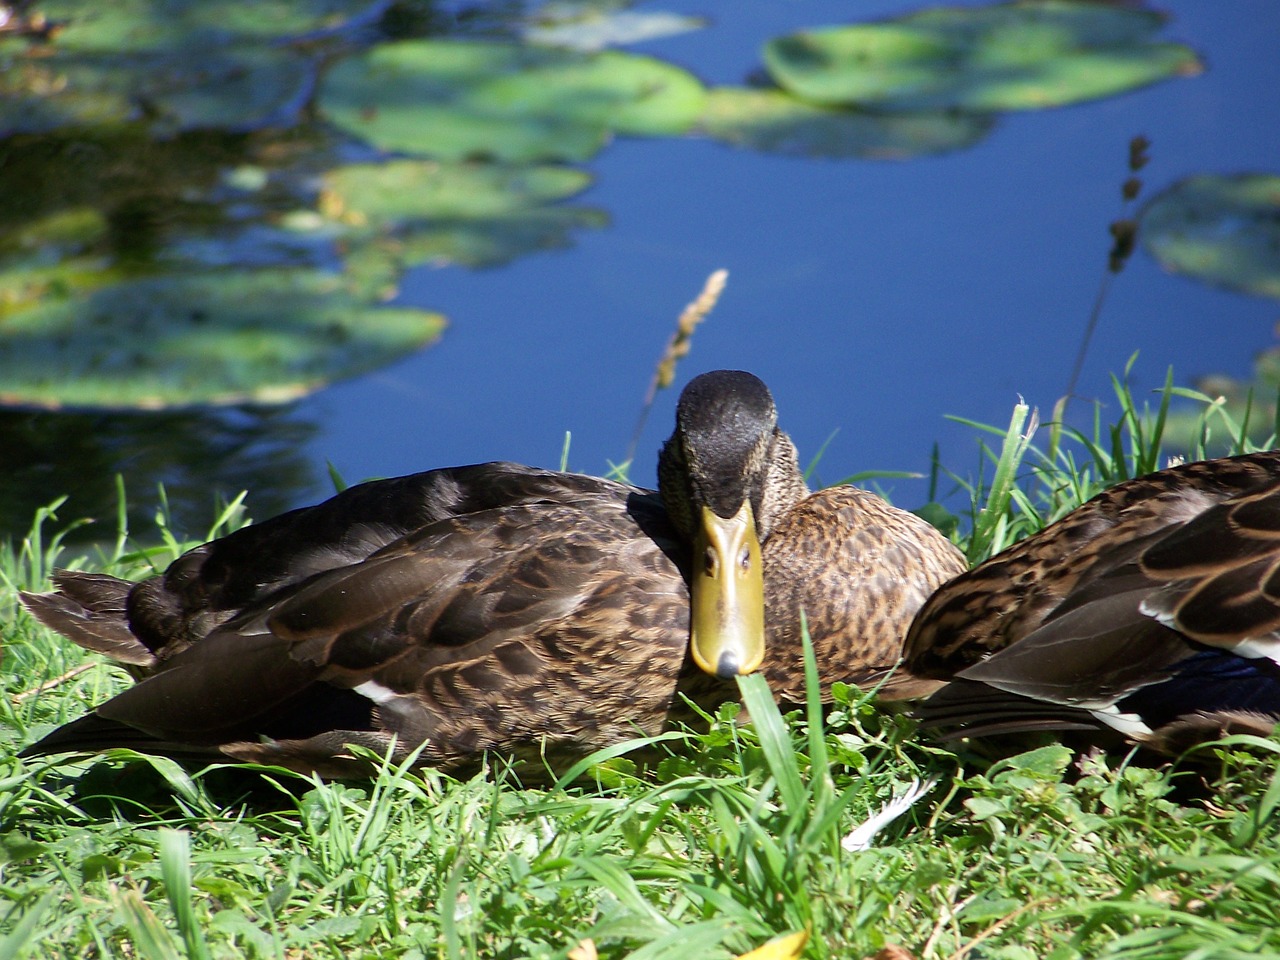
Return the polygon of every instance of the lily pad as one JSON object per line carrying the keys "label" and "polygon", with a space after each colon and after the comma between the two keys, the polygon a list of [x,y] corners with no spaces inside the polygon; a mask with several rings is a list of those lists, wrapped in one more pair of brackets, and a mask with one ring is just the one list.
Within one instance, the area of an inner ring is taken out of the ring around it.
{"label": "lily pad", "polygon": [[714,139],[757,150],[797,156],[886,160],[902,160],[969,147],[983,138],[994,127],[994,119],[984,115],[953,113],[886,114],[809,104],[782,91],[724,87],[709,90],[700,129]]}
{"label": "lily pad", "polygon": [[0,403],[41,407],[158,408],[204,404],[277,403],[295,399],[330,382],[368,372],[436,340],[444,324],[440,315],[414,309],[373,306],[352,295],[340,277],[308,270],[210,271],[173,276],[158,275],[94,283],[82,279],[57,295],[0,314]]}
{"label": "lily pad", "polygon": [[384,298],[396,294],[400,275],[405,268],[421,265],[439,266],[460,265],[475,268],[499,266],[530,253],[569,247],[574,232],[584,229],[599,229],[609,224],[608,213],[598,209],[566,206],[562,207],[533,208],[482,221],[463,221],[435,226],[412,225],[394,234],[375,237],[352,244],[344,256],[344,267],[354,288],[369,297]]}
{"label": "lily pad", "polygon": [[41,0],[32,7],[59,25],[54,35],[59,46],[80,50],[144,51],[198,43],[221,45],[231,42],[272,41],[332,30],[367,18],[387,5],[379,0],[255,0],[251,5],[239,0],[110,0]]}
{"label": "lily pad", "polygon": [[589,55],[563,49],[496,42],[417,40],[382,45],[339,64],[326,75],[320,94],[320,107],[338,126],[380,148],[454,160],[488,157],[510,162],[529,162],[546,159],[585,160],[597,151],[611,133],[639,135],[679,134],[691,127],[701,111],[704,91],[698,80],[684,70],[651,58],[613,51]]}
{"label": "lily pad", "polygon": [[1166,19],[1159,13],[1122,6],[1059,0],[1020,0],[990,7],[929,9],[891,21],[819,29],[777,38],[766,44],[764,55],[769,72],[781,86],[802,98],[825,104],[859,104],[894,110],[939,110],[996,111],[1038,109],[1115,95],[1174,76],[1199,73],[1202,68],[1194,52],[1185,46],[1151,39]]}
{"label": "lily pad", "polygon": [[1143,210],[1139,234],[1144,247],[1166,269],[1234,290],[1280,299],[1280,175],[1253,173],[1230,176],[1206,174],[1186,178],[1153,198]]}
{"label": "lily pad", "polygon": [[1227,456],[1238,451],[1238,437],[1244,435],[1257,445],[1273,444],[1277,426],[1277,400],[1280,393],[1280,346],[1271,346],[1255,356],[1252,377],[1242,379],[1227,373],[1213,373],[1196,378],[1193,391],[1181,391],[1183,397],[1168,412],[1163,438],[1167,450],[1178,453],[1192,451],[1202,446],[1207,456]]}
{"label": "lily pad", "polygon": [[355,164],[332,170],[322,178],[321,211],[351,226],[376,230],[407,222],[439,220],[477,219],[501,215],[570,197],[589,187],[593,177],[584,171],[558,166],[500,166],[489,164],[406,160],[377,164]]}
{"label": "lily pad", "polygon": [[383,164],[356,164],[334,170],[323,176],[319,207],[330,221],[339,223],[346,267],[361,289],[376,294],[392,288],[401,269],[420,264],[459,264],[476,267],[497,265],[529,252],[568,245],[572,230],[607,225],[608,215],[597,209],[562,205],[557,202],[583,191],[593,181],[590,173],[558,166],[519,167],[403,159]]}
{"label": "lily pad", "polygon": [[267,0],[249,5],[231,0],[47,0],[34,9],[57,26],[45,40],[8,40],[0,50],[0,134],[44,132],[70,124],[99,124],[135,120],[155,121],[181,129],[205,128],[250,129],[287,119],[299,109],[310,90],[318,63],[317,52],[281,40],[315,35],[360,21],[381,5],[367,0]]}

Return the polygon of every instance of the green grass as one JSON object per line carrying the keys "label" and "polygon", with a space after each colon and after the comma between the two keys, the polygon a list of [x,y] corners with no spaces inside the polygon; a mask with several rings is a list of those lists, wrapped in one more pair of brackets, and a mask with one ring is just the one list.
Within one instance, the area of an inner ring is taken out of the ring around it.
{"label": "green grass", "polygon": [[[991,764],[917,740],[907,719],[877,711],[860,691],[840,688],[834,709],[779,716],[758,676],[742,683],[753,724],[739,724],[737,705],[724,706],[705,733],[668,735],[667,758],[641,775],[623,756],[604,759],[574,782],[528,791],[499,768],[467,781],[385,765],[371,782],[324,784],[276,769],[193,771],[123,753],[90,760],[19,762],[13,751],[125,685],[125,676],[38,627],[15,606],[14,589],[44,587],[51,566],[73,562],[135,577],[165,565],[184,546],[163,522],[144,550],[123,532],[83,559],[48,534],[62,522],[44,513],[24,541],[0,548],[0,630],[6,646],[0,703],[0,958],[62,956],[164,958],[561,957],[589,937],[604,958],[732,957],[791,930],[810,930],[806,957],[857,958],[896,943],[922,958],[1220,958],[1280,956],[1280,778],[1274,741],[1234,742],[1212,748],[1209,800],[1189,790],[1202,773],[1143,767],[1124,755],[1079,756],[1056,744]],[[933,518],[953,522],[974,561],[1051,521],[1105,485],[1164,464],[1159,447],[1170,390],[1142,410],[1118,380],[1119,418],[1082,436],[1050,429],[1045,448],[1026,438],[1033,411],[1017,410],[1008,429],[976,426],[992,439],[971,476],[936,469],[934,486],[960,485],[971,505],[957,518],[934,506]],[[846,850],[841,839],[893,797],[932,777],[939,782],[863,851]],[[1240,425],[1202,398],[1200,437],[1241,437]],[[239,502],[219,511],[212,534],[244,521]]]}

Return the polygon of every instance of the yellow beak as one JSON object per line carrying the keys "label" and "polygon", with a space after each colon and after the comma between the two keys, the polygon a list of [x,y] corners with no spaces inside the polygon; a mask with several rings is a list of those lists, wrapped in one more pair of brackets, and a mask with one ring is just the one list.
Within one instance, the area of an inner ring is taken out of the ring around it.
{"label": "yellow beak", "polygon": [[757,670],[764,659],[764,585],[761,549],[750,504],[746,501],[734,517],[721,518],[708,508],[702,507],[695,539],[691,591],[691,650],[694,661],[706,672],[725,679]]}

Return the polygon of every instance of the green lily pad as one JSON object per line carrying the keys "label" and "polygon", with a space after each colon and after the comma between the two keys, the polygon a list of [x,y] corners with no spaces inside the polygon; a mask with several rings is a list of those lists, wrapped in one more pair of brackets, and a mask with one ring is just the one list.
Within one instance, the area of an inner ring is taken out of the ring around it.
{"label": "green lily pad", "polygon": [[613,51],[595,54],[498,42],[422,40],[385,44],[339,64],[326,75],[319,98],[322,110],[341,128],[384,150],[409,152],[451,160],[487,157],[510,162],[528,162],[545,159],[585,160],[595,153],[612,133],[639,135],[679,134],[691,127],[701,111],[704,87],[688,72],[654,59]]}
{"label": "green lily pad", "polygon": [[233,0],[45,0],[35,10],[58,25],[47,41],[8,40],[0,50],[0,135],[44,132],[72,124],[103,124],[134,120],[156,121],[174,128],[253,129],[290,116],[300,107],[310,89],[317,66],[316,52],[279,41],[330,30],[367,14],[376,6],[369,0],[273,0],[249,5]]}
{"label": "green lily pad", "polygon": [[994,127],[994,119],[984,115],[957,113],[884,114],[813,105],[781,91],[723,87],[709,90],[699,129],[714,139],[757,150],[797,156],[901,160],[969,147],[983,138]]}
{"label": "green lily pad", "polygon": [[138,52],[176,46],[221,46],[232,42],[273,41],[334,29],[373,13],[382,5],[374,0],[255,0],[249,5],[240,0],[110,0],[37,0],[32,9],[60,25],[54,35],[57,46],[77,50]]}
{"label": "green lily pad", "polygon": [[500,166],[476,163],[444,163],[433,161],[404,160],[378,164],[355,164],[332,170],[322,178],[321,211],[352,226],[377,230],[419,220],[472,220],[501,215],[568,198],[586,189],[594,180],[590,174],[577,169],[558,166]]}
{"label": "green lily pad", "polygon": [[406,267],[427,263],[437,265],[495,266],[536,250],[567,246],[573,230],[606,225],[609,217],[601,210],[557,204],[585,189],[593,181],[590,173],[558,166],[518,167],[403,159],[383,164],[355,164],[331,171],[323,177],[319,208],[331,221],[339,224],[346,268],[360,288],[374,295],[393,289],[396,276]]}
{"label": "green lily pad", "polygon": [[1205,174],[1184,179],[1150,200],[1141,217],[1139,234],[1144,247],[1166,269],[1234,290],[1280,299],[1280,176],[1269,174],[1244,174],[1232,176]]}
{"label": "green lily pad", "polygon": [[891,21],[819,29],[777,38],[766,44],[764,55],[769,72],[780,85],[800,97],[824,104],[857,104],[895,110],[941,110],[996,111],[1038,109],[1115,95],[1177,75],[1196,74],[1202,69],[1194,52],[1185,46],[1151,39],[1166,19],[1159,13],[1129,7],[1058,0],[1020,0],[990,7],[929,9]]}
{"label": "green lily pad", "polygon": [[444,319],[426,311],[370,305],[353,296],[340,277],[308,270],[214,271],[117,279],[107,274],[99,285],[83,280],[66,286],[61,293],[0,313],[0,403],[41,407],[158,408],[204,404],[277,403],[295,399],[330,382],[371,371],[438,338]]}
{"label": "green lily pad", "polygon": [[529,209],[481,221],[465,221],[433,227],[421,224],[407,226],[394,234],[373,237],[352,243],[344,255],[344,267],[354,288],[369,297],[384,298],[396,294],[400,275],[405,268],[421,265],[439,266],[458,265],[476,268],[499,266],[530,253],[565,248],[572,244],[572,236],[577,230],[602,228],[610,223],[607,213],[599,209],[565,206]]}

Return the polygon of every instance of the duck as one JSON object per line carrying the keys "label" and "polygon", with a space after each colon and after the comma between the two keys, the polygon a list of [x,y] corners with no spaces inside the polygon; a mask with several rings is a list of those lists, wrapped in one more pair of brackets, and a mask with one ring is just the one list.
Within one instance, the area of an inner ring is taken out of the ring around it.
{"label": "duck", "polygon": [[474,768],[487,757],[553,772],[605,747],[689,723],[737,695],[736,676],[762,670],[780,702],[804,703],[802,617],[810,635],[826,699],[835,681],[874,687],[888,700],[934,689],[897,669],[903,636],[913,615],[934,589],[966,567],[961,553],[928,522],[852,485],[810,491],[766,384],[746,371],[712,371],[691,379],[678,398],[674,431],[659,451],[656,492],[613,480],[501,462],[446,468],[354,485],[325,501],[255,523],[184,553],[162,572],[136,583],[100,573],[56,570],[51,593],[21,593],[21,601],[37,621],[126,667],[136,683],[23,750],[26,757],[127,748],[193,763],[214,760],[276,765],[330,779],[368,775],[370,754],[452,772]]}
{"label": "duck", "polygon": [[946,682],[914,709],[924,728],[946,740],[991,738],[1034,731],[1077,731],[1063,736],[1099,746],[1136,745],[1143,753],[1180,756],[1230,734],[1270,735],[1280,721],[1280,450],[1184,463],[1131,479],[1107,489],[1061,519],[941,586],[919,610],[904,639],[903,663],[915,676]]}

